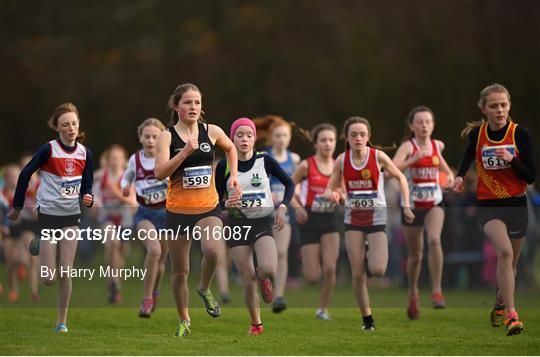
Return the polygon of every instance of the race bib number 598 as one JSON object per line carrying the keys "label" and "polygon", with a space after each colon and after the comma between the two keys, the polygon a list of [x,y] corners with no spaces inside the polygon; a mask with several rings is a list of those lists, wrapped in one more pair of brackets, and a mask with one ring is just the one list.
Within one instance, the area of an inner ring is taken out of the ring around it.
{"label": "race bib number 598", "polygon": [[210,186],[211,179],[212,175],[212,166],[199,166],[197,167],[189,167],[184,169],[183,182],[183,188],[187,189],[206,188]]}

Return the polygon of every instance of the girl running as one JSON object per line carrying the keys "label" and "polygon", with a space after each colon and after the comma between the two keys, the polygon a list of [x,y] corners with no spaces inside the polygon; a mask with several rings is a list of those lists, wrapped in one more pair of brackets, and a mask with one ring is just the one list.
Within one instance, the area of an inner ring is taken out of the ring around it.
{"label": "girl running", "polygon": [[[21,224],[18,222],[11,222],[6,227],[8,228],[6,233],[3,237],[3,250],[4,260],[6,268],[8,288],[8,299],[11,303],[17,301],[19,297],[19,276],[18,271],[22,266],[21,255],[22,245],[18,237],[17,226]],[[17,183],[17,179],[20,174],[20,168],[14,163],[6,164],[3,171],[4,186],[2,189],[2,195],[6,202],[8,207],[12,207]]]}
{"label": "girl running", "polygon": [[[454,192],[463,192],[463,179],[471,163],[475,161],[478,179],[477,188],[478,220],[484,233],[494,246],[497,253],[497,290],[494,308],[491,313],[491,323],[495,328],[504,325],[507,335],[514,335],[523,332],[523,324],[519,319],[515,306],[515,282],[516,268],[528,226],[527,198],[525,194],[527,184],[534,183],[536,174],[533,156],[532,140],[527,129],[513,122],[509,115],[511,104],[509,91],[501,84],[493,84],[481,90],[478,105],[484,117],[483,121],[471,123],[462,131],[462,137],[469,135],[469,145],[463,157],[454,185]],[[506,309],[506,320],[502,320]]]}
{"label": "girl running", "polygon": [[[59,134],[59,138],[52,140],[39,148],[29,163],[24,167],[19,176],[12,209],[9,214],[10,220],[16,220],[24,206],[25,194],[32,174],[37,170],[41,169],[41,181],[37,194],[38,221],[42,235],[45,229],[61,229],[65,232],[77,230],[80,224],[80,207],[79,200],[82,196],[82,203],[89,207],[93,204],[92,186],[93,176],[91,151],[77,141],[83,139],[83,133],[79,132],[80,120],[76,106],[69,102],[63,104],[56,108],[48,122],[49,126]],[[39,248],[39,267],[41,272],[46,266],[48,274],[41,274],[41,280],[46,285],[52,285],[55,279],[59,280],[58,299],[57,324],[54,331],[58,333],[67,333],[68,329],[66,324],[68,307],[72,289],[71,278],[69,274],[60,274],[61,269],[72,269],[77,246],[77,240],[62,239],[57,242],[45,239]]]}
{"label": "girl running", "polygon": [[426,231],[428,246],[428,263],[432,281],[432,304],[435,309],[441,309],[445,307],[445,302],[442,292],[441,284],[443,265],[443,253],[441,245],[441,234],[444,221],[443,194],[439,182],[439,172],[446,173],[446,186],[451,186],[454,180],[452,172],[442,155],[444,148],[444,143],[431,137],[434,127],[434,115],[431,109],[425,106],[418,106],[411,111],[407,117],[404,141],[398,149],[393,159],[395,166],[406,173],[411,194],[410,202],[415,218],[412,223],[408,223],[402,214],[402,222],[409,252],[407,260],[407,274],[409,282],[409,299],[407,314],[410,319],[419,319],[419,299],[418,282],[421,269],[424,241],[424,230]]}
{"label": "girl running", "polygon": [[[268,115],[264,117],[253,119],[261,137],[266,138],[267,153],[278,162],[287,175],[291,177],[296,167],[300,161],[300,156],[288,150],[291,138],[292,130],[292,125],[281,117],[272,115]],[[273,307],[273,312],[278,313],[288,308],[284,299],[284,295],[288,274],[288,255],[291,238],[292,229],[291,224],[296,224],[290,218],[291,211],[287,218],[284,228],[274,234],[278,256],[278,264],[277,273],[275,279],[275,296]],[[275,206],[283,202],[285,187],[278,179],[271,177],[271,189],[273,201]]]}
{"label": "girl running", "polygon": [[[254,147],[256,140],[256,128],[254,122],[247,118],[241,118],[232,123],[230,135],[238,153],[238,179],[243,196],[238,196],[228,183],[230,179],[229,168],[225,160],[220,161],[216,169],[216,186],[220,198],[224,197],[225,190],[228,198],[223,205],[228,209],[231,232],[240,232],[241,237],[234,236],[226,241],[230,249],[231,256],[243,282],[244,297],[251,319],[251,326],[248,333],[252,335],[257,335],[263,333],[263,325],[261,320],[259,298],[257,294],[257,282],[258,280],[263,299],[267,304],[273,301],[273,283],[278,263],[276,245],[273,236],[273,226],[278,231],[284,228],[286,208],[294,193],[294,183],[275,160],[266,154],[254,152]],[[270,176],[274,177],[284,185],[285,189],[283,201],[279,204],[275,214],[270,187]],[[254,267],[254,254],[258,268]]]}
{"label": "girl running", "polygon": [[[135,196],[131,193],[124,197],[121,187],[121,181],[127,165],[127,151],[122,145],[114,144],[106,149],[105,160],[105,165],[100,176],[99,189],[97,193],[99,196],[101,205],[98,219],[104,230],[106,226],[116,227],[116,230],[131,227],[132,208],[137,206]],[[114,270],[123,268],[125,264],[125,258],[128,252],[129,242],[124,240],[112,239],[115,235],[113,231],[109,229],[109,236],[106,237],[105,245],[105,263]],[[108,301],[113,304],[118,304],[121,300],[121,289],[120,278],[111,275],[107,284],[108,296]]]}
{"label": "girl running", "polygon": [[316,126],[312,129],[311,133],[306,139],[314,143],[316,154],[301,162],[293,175],[293,181],[297,184],[301,183],[300,205],[296,210],[296,215],[300,230],[301,253],[304,276],[309,283],[318,283],[322,277],[319,306],[316,312],[316,318],[323,320],[331,320],[330,316],[327,310],[334,288],[336,280],[336,268],[340,247],[338,218],[336,208],[336,203],[325,198],[324,194],[334,166],[333,156],[336,146],[337,129],[332,125],[323,123]]}
{"label": "girl running", "polygon": [[[17,224],[16,232],[11,232],[15,235],[18,235],[22,244],[21,251],[23,263],[28,267],[28,275],[31,292],[32,301],[39,301],[39,287],[38,266],[37,268],[38,261],[37,257],[30,254],[28,247],[36,238],[39,234],[39,229],[37,219],[37,212],[32,208],[36,206],[36,197],[40,182],[39,173],[35,172],[31,177],[25,197],[25,201],[27,208],[22,209],[20,216],[21,218],[19,224]],[[32,158],[32,153],[26,153],[21,158],[20,165],[21,170],[29,163]]]}
{"label": "girl running", "polygon": [[159,181],[169,177],[169,182],[166,205],[166,227],[180,233],[168,242],[172,271],[171,283],[180,321],[175,336],[187,336],[190,332],[190,320],[188,308],[188,298],[189,294],[187,282],[189,270],[189,256],[191,240],[200,238],[203,257],[201,265],[201,276],[196,290],[204,303],[208,314],[213,317],[219,317],[222,311],[209,289],[220,258],[219,241],[208,235],[222,230],[221,210],[215,184],[213,165],[215,146],[219,146],[226,154],[230,169],[230,186],[237,190],[237,195],[241,194],[238,183],[237,154],[234,145],[220,127],[205,123],[201,119],[202,99],[200,90],[193,84],[187,83],[178,86],[168,100],[174,125],[160,133],[157,144],[155,175]]}
{"label": "girl running", "polygon": [[136,198],[139,205],[134,221],[137,230],[147,251],[144,266],[147,272],[144,282],[144,290],[143,299],[138,317],[149,318],[155,308],[159,294],[159,287],[165,268],[165,260],[167,253],[166,241],[161,239],[149,239],[160,235],[153,235],[159,230],[163,230],[165,223],[165,204],[168,180],[159,181],[155,177],[154,170],[157,139],[165,127],[158,119],[148,118],[138,127],[137,132],[142,148],[130,157],[127,169],[121,181],[122,192],[124,197],[129,197],[131,190],[131,186],[134,182],[136,193]]}
{"label": "girl running", "polygon": [[[380,277],[385,273],[388,259],[388,248],[385,230],[387,210],[384,192],[384,178],[383,169],[390,176],[397,178],[400,186],[403,205],[403,213],[407,222],[413,222],[414,215],[408,205],[409,199],[409,192],[406,178],[385,153],[373,147],[370,142],[371,128],[368,120],[360,117],[350,117],[344,124],[342,134],[346,141],[346,151],[337,158],[332,174],[325,193],[327,199],[339,202],[341,196],[336,190],[344,182],[347,195],[345,210],[345,242],[353,279],[353,289],[363,317],[363,330],[375,330],[375,325],[371,310],[366,282],[365,259],[367,259],[367,267],[373,276]],[[366,252],[366,242],[370,250]]]}

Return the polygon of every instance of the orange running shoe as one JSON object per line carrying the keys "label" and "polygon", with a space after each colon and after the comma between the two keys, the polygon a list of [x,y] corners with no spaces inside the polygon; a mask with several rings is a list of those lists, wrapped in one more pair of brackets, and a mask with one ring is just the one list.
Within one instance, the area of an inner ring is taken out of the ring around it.
{"label": "orange running shoe", "polygon": [[443,293],[434,293],[436,294],[432,294],[432,300],[433,308],[436,309],[444,309],[445,307],[445,300],[442,294]]}
{"label": "orange running shoe", "polygon": [[8,300],[11,302],[16,302],[18,300],[19,296],[19,295],[18,291],[14,290],[13,290],[9,292],[8,296]]}
{"label": "orange running shoe", "polygon": [[270,303],[273,301],[274,295],[274,287],[270,279],[266,278],[267,279],[262,279],[259,274],[260,270],[258,266],[256,269],[256,274],[258,281],[259,289],[261,293],[264,302],[266,303]]}
{"label": "orange running shoe", "polygon": [[28,275],[26,267],[23,265],[19,265],[17,269],[17,277],[19,281],[25,281]]}
{"label": "orange running shoe", "polygon": [[263,333],[264,329],[262,324],[258,325],[253,325],[253,323],[248,331],[249,336],[250,335],[259,335]]}
{"label": "orange running shoe", "polygon": [[259,286],[263,300],[266,303],[270,303],[273,301],[274,295],[274,288],[272,282],[268,279],[259,279]]}
{"label": "orange running shoe", "polygon": [[513,318],[511,318],[506,320],[505,319],[504,323],[506,334],[507,336],[511,336],[515,335],[520,334],[524,331],[523,323],[518,320],[519,319]]}
{"label": "orange running shoe", "polygon": [[504,319],[504,315],[505,307],[500,305],[495,305],[490,314],[490,318],[491,326],[495,327],[499,327],[503,326]]}

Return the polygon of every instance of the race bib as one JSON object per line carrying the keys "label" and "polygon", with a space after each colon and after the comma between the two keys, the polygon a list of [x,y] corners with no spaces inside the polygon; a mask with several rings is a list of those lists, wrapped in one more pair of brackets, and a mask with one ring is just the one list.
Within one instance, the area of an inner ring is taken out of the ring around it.
{"label": "race bib", "polygon": [[323,213],[329,213],[334,212],[336,207],[336,203],[325,198],[325,196],[321,194],[317,194],[314,198],[313,202],[311,206],[311,210],[312,212]]}
{"label": "race bib", "polygon": [[348,197],[349,207],[354,209],[371,208],[378,206],[377,197],[377,191],[350,191]]}
{"label": "race bib", "polygon": [[164,181],[162,183],[144,188],[141,193],[143,198],[146,205],[150,205],[160,203],[166,200],[167,185]]}
{"label": "race bib", "polygon": [[496,157],[495,150],[502,148],[508,150],[515,157],[515,145],[501,145],[498,146],[483,147],[481,152],[482,156],[482,160],[483,168],[487,170],[496,170],[505,169],[510,167],[510,163],[501,159]]}
{"label": "race bib", "polygon": [[257,191],[252,191],[250,192],[243,192],[241,200],[241,208],[266,207],[269,206],[272,206],[267,204],[267,198],[265,192]]}
{"label": "race bib", "polygon": [[212,174],[212,166],[199,166],[197,167],[189,167],[184,169],[183,180],[183,189],[189,189],[206,188],[210,186]]}
{"label": "race bib", "polygon": [[413,185],[412,192],[412,200],[415,202],[430,202],[435,200],[435,194],[437,190],[437,183],[418,183]]}
{"label": "race bib", "polygon": [[77,179],[70,180],[64,179],[61,183],[61,195],[66,198],[78,198],[80,193],[81,181],[80,177]]}

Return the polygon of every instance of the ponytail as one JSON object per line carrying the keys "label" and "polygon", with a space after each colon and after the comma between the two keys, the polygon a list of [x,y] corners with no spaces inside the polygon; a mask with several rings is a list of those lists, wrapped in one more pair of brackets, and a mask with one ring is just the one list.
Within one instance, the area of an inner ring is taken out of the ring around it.
{"label": "ponytail", "polygon": [[[510,94],[506,87],[498,83],[494,83],[486,87],[481,90],[479,99],[477,103],[478,107],[482,110],[485,106],[488,95],[494,93],[503,93],[507,95],[509,103],[511,99]],[[467,121],[466,126],[461,132],[459,137],[463,138],[467,137],[472,130],[481,126],[485,121],[484,117],[480,121],[468,122]],[[512,121],[511,117],[508,115],[508,120]]]}
{"label": "ponytail", "polygon": [[[168,109],[170,112],[170,117],[169,128],[177,124],[179,120],[178,114],[175,109],[177,106],[184,93],[189,90],[193,90],[202,94],[197,86],[191,83],[185,83],[177,86],[173,92],[169,97],[168,104]],[[201,115],[199,119],[200,122],[205,122],[202,116],[204,113],[201,109]]]}
{"label": "ponytail", "polygon": [[434,121],[435,121],[435,117],[433,111],[428,107],[424,105],[419,105],[421,106],[417,106],[411,110],[407,116],[406,120],[406,124],[404,129],[404,133],[402,138],[402,142],[406,142],[414,137],[414,133],[411,131],[410,126],[413,122],[416,114],[422,112],[426,112],[430,113],[433,120]]}

